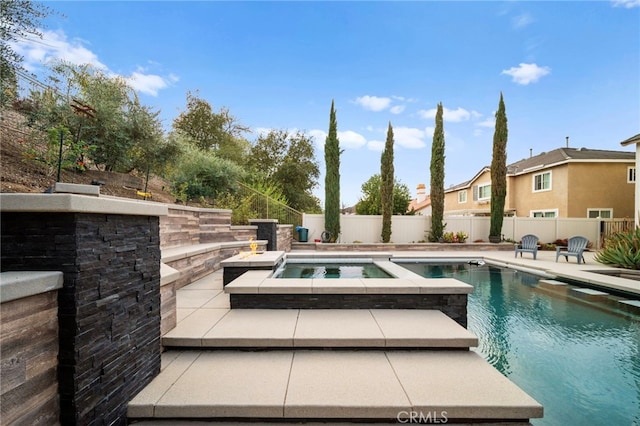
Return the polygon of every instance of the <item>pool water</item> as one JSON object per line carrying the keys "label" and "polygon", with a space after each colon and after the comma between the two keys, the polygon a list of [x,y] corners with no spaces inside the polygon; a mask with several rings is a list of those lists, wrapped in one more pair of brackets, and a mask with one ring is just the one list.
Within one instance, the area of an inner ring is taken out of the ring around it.
{"label": "pool water", "polygon": [[340,278],[392,278],[392,276],[374,263],[355,263],[351,264],[335,263],[291,263],[287,262],[282,269],[278,271],[274,274],[274,278],[327,278],[331,279]]}
{"label": "pool water", "polygon": [[479,267],[465,264],[437,265],[421,263],[401,263],[399,264],[424,277],[454,277],[475,287],[468,300],[468,328],[479,337],[478,351],[496,368],[544,406],[544,418],[530,421],[535,425],[640,425],[640,316],[613,311],[603,306],[581,303],[562,292],[550,292],[538,285],[538,277],[526,273],[484,265]]}

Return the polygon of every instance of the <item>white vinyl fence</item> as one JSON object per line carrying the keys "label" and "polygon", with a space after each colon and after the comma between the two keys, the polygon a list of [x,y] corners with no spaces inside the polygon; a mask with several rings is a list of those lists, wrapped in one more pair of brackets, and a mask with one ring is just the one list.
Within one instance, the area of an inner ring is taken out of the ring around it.
{"label": "white vinyl fence", "polygon": [[[551,243],[558,239],[564,239],[577,235],[583,236],[593,243],[595,248],[599,248],[601,219],[574,218],[542,218],[520,217],[504,217],[502,232],[504,239],[519,241],[524,234],[535,234],[544,243]],[[340,221],[341,227],[341,233],[338,237],[337,242],[346,243],[379,243],[381,240],[382,216],[360,215],[341,215]],[[392,216],[391,243],[410,243],[427,242],[431,224],[431,216]],[[454,232],[463,231],[469,235],[468,242],[482,241],[488,242],[490,223],[490,217],[462,216],[444,217],[445,227],[445,232]],[[309,241],[320,240],[324,229],[324,214],[303,214],[303,226],[309,230],[308,235]]]}

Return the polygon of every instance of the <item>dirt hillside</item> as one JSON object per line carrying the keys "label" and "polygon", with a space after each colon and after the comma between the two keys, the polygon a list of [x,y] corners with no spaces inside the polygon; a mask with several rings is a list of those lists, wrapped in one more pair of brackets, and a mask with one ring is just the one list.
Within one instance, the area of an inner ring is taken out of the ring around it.
{"label": "dirt hillside", "polygon": [[[56,182],[57,174],[57,168],[51,169],[33,160],[27,160],[24,156],[23,138],[25,137],[24,127],[15,124],[15,121],[6,120],[9,114],[3,113],[3,119],[0,123],[0,193],[43,193]],[[137,199],[144,199],[137,193],[145,188],[145,176],[138,176],[116,173],[111,173],[94,170],[89,170],[82,172],[75,172],[62,170],[60,181],[67,183],[90,184],[101,184],[101,194]],[[175,203],[175,197],[169,192],[169,183],[157,177],[152,176],[148,183],[147,192],[151,193],[150,201],[169,203]]]}

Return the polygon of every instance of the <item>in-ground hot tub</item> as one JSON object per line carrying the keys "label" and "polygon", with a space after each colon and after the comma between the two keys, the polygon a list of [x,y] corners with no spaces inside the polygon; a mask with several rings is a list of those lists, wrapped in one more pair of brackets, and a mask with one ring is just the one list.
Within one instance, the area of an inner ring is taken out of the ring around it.
{"label": "in-ground hot tub", "polygon": [[314,254],[306,256],[297,253],[293,256],[287,255],[284,262],[306,260],[317,264],[330,258],[340,258],[346,266],[352,264],[356,258],[361,263],[374,263],[391,277],[383,278],[275,278],[273,269],[247,270],[234,279],[225,286],[225,292],[230,294],[231,309],[417,309],[431,309],[440,310],[463,326],[467,326],[467,296],[474,288],[454,278],[424,278],[390,261],[391,256],[381,257],[379,252],[367,258],[367,253],[339,253],[331,252],[330,256]]}
{"label": "in-ground hot tub", "polygon": [[288,259],[273,273],[273,278],[279,278],[283,279],[294,278],[328,279],[375,278],[394,278],[394,276],[378,263],[371,259],[341,259],[337,258],[317,259]]}

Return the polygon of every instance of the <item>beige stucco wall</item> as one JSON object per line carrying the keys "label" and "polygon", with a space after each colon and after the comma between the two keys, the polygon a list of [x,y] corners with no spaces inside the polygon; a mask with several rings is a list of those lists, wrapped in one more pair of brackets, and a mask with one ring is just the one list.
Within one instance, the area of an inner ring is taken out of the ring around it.
{"label": "beige stucco wall", "polygon": [[[507,197],[505,203],[505,210],[515,209],[517,217],[529,217],[533,211],[557,211],[558,217],[587,218],[587,209],[613,209],[613,218],[634,217],[635,184],[627,182],[628,168],[636,164],[633,162],[605,163],[595,162],[586,162],[582,163],[569,163],[548,169],[541,169],[507,178]],[[490,171],[485,171],[466,189],[467,193],[467,203],[458,203],[458,190],[445,193],[445,214],[476,213],[490,210],[490,203],[473,202],[473,186],[491,183]],[[534,175],[551,170],[551,190],[533,192],[533,183]]]}
{"label": "beige stucco wall", "polygon": [[542,170],[536,170],[535,172],[519,175],[512,177],[513,182],[512,186],[514,190],[513,198],[516,209],[516,215],[520,217],[529,217],[532,211],[549,210],[557,210],[559,217],[567,217],[567,210],[568,188],[567,184],[568,166],[565,164],[551,169],[551,190],[534,192],[533,189],[533,182],[534,176],[544,171]]}
{"label": "beige stucco wall", "polygon": [[[491,183],[491,176],[489,171],[485,171],[480,174],[476,180],[472,182],[471,187],[455,191],[445,193],[445,203],[444,208],[445,214],[467,213],[484,211],[489,212],[490,210],[490,202],[488,201],[479,202],[473,200],[473,186],[480,186]],[[458,193],[461,191],[467,191],[467,203],[458,203]]]}
{"label": "beige stucco wall", "polygon": [[640,175],[640,143],[636,143],[636,157],[635,161],[636,175],[636,182],[634,186],[635,188],[635,197],[634,210],[635,220],[636,226],[640,226],[640,185],[638,182],[638,175]]}
{"label": "beige stucco wall", "polygon": [[627,182],[628,167],[633,166],[633,162],[619,163],[577,163],[569,165],[568,185],[571,189],[571,201],[568,207],[568,217],[587,217],[587,209],[613,209],[613,217],[617,218],[634,217],[634,198],[635,184]]}

